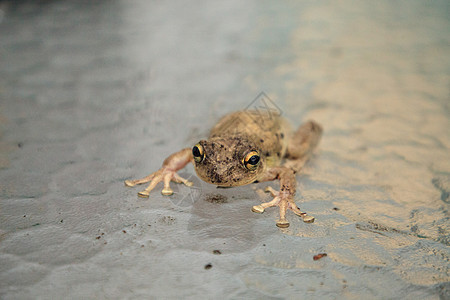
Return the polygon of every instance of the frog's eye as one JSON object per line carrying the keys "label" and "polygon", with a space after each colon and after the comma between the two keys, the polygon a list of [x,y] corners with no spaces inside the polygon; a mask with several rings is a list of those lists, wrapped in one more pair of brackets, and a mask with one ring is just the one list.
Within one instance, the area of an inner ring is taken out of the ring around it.
{"label": "frog's eye", "polygon": [[192,149],[192,152],[195,162],[199,163],[203,160],[204,156],[204,152],[203,148],[200,144],[196,144]]}
{"label": "frog's eye", "polygon": [[247,154],[244,156],[243,163],[246,168],[251,171],[256,170],[260,160],[260,157],[258,152],[253,150],[254,151],[251,151]]}

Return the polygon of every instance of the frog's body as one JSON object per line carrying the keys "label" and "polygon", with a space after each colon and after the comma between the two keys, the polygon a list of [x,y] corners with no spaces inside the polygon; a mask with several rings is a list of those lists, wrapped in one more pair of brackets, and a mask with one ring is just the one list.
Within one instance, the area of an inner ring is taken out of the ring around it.
{"label": "frog's body", "polygon": [[[170,156],[165,160],[161,169],[142,179],[133,181],[127,180],[124,184],[131,186],[151,181],[149,187],[138,194],[142,197],[148,197],[150,192],[160,181],[164,181],[163,195],[169,195],[173,193],[169,185],[170,181],[181,182],[189,186],[193,184],[175,173],[190,162],[194,164],[197,175],[206,182],[223,187],[229,187],[245,185],[258,181],[280,180],[280,193],[271,188],[267,189],[274,197],[273,201],[252,207],[252,211],[262,213],[266,207],[275,206],[280,206],[280,219],[276,225],[280,227],[286,227],[290,225],[285,217],[285,213],[288,208],[292,210],[306,222],[313,222],[314,218],[300,211],[293,199],[296,188],[295,173],[300,170],[320,140],[322,129],[317,123],[310,121],[301,126],[297,131],[293,132],[289,124],[280,116],[269,111],[240,111],[225,116],[212,128],[208,140],[202,140],[192,148],[186,148]],[[281,166],[283,157],[289,160]]]}

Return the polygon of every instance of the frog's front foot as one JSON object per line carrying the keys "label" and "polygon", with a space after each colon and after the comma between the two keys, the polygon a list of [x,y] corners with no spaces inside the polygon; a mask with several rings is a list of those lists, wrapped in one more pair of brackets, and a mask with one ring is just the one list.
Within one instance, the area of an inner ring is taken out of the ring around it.
{"label": "frog's front foot", "polygon": [[162,181],[164,182],[164,187],[161,192],[161,194],[166,195],[172,195],[173,191],[170,187],[170,182],[173,181],[177,183],[182,183],[188,186],[192,186],[193,183],[185,179],[180,176],[173,170],[169,168],[164,167],[144,178],[136,180],[127,180],[124,182],[126,186],[131,187],[148,182],[150,182],[149,186],[145,190],[138,192],[138,196],[144,198],[148,198],[150,191],[154,189],[157,184]]}
{"label": "frog's front foot", "polygon": [[285,217],[287,209],[291,210],[297,215],[301,217],[305,223],[310,223],[314,222],[315,218],[300,210],[297,206],[294,201],[291,197],[287,197],[274,190],[273,188],[267,187],[265,191],[270,193],[274,198],[272,201],[260,204],[252,207],[252,211],[258,213],[263,213],[266,208],[276,206],[280,207],[280,218],[277,222],[276,225],[281,228],[285,228],[289,227],[289,223]]}

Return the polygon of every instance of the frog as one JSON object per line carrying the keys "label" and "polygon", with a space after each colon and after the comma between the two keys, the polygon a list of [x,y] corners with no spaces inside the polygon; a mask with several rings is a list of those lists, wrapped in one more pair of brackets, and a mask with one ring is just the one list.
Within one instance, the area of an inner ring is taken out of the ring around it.
{"label": "frog", "polygon": [[303,123],[295,131],[288,121],[278,113],[260,110],[242,110],[225,115],[213,126],[207,139],[202,139],[192,147],[185,148],[168,156],[163,162],[160,169],[143,178],[134,180],[125,180],[125,186],[132,187],[149,182],[148,187],[138,193],[139,197],[148,198],[151,192],[159,183],[163,181],[162,195],[168,196],[174,194],[170,182],[181,183],[187,186],[193,186],[192,182],[180,176],[177,172],[190,163],[194,165],[195,172],[200,179],[206,182],[223,188],[234,187],[269,181],[279,181],[279,191],[269,186],[265,190],[274,198],[270,201],[253,206],[251,210],[256,213],[263,213],[268,207],[279,207],[279,218],[276,222],[276,227],[287,228],[290,224],[286,217],[288,210],[302,218],[303,222],[308,223],[314,222],[315,218],[303,211],[296,205],[295,200],[297,182],[296,177],[317,148],[323,132],[322,125],[312,120]]}

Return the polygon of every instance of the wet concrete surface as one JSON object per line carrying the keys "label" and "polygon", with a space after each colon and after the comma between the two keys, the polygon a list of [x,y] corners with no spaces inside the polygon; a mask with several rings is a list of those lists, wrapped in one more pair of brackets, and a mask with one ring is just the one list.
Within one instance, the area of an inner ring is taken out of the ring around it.
{"label": "wet concrete surface", "polygon": [[[114,1],[0,1],[0,298],[5,299],[127,299],[140,298],[317,299],[449,299],[450,113],[449,5],[447,1],[370,2],[348,1],[281,2],[257,1],[240,2]],[[140,188],[126,188],[122,181],[143,176],[158,169],[166,156],[205,137],[216,120],[226,113],[248,107],[262,90],[296,126],[306,119],[315,119],[326,128],[318,151],[298,177],[299,186],[296,200],[300,207],[317,218],[314,224],[306,224],[292,214],[287,214],[292,226],[286,229],[276,228],[277,209],[270,209],[260,216],[249,209],[270,197],[259,192],[267,183],[230,189],[218,189],[196,179],[192,166],[180,173],[196,183],[192,188],[171,184],[176,194],[167,198],[155,190],[147,200],[136,197]],[[328,253],[319,260],[312,259],[318,253]]]}

